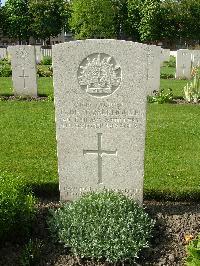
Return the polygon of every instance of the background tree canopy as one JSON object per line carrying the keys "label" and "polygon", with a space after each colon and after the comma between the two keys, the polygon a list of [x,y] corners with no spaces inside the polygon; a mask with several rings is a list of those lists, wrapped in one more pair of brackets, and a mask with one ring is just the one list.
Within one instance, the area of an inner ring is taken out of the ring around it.
{"label": "background tree canopy", "polygon": [[5,6],[0,8],[0,24],[4,33],[13,38],[17,38],[20,42],[23,40],[28,40],[30,36],[37,38],[45,39],[56,36],[64,29],[67,31],[71,30],[77,39],[94,38],[109,38],[128,39],[136,41],[148,42],[155,42],[161,41],[176,42],[178,39],[188,43],[192,40],[200,41],[200,0],[101,0],[36,0],[7,0]]}

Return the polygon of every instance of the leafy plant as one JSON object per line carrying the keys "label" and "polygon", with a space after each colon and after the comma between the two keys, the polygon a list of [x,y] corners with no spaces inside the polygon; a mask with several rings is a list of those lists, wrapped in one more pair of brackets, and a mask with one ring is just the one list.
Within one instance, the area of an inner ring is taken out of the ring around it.
{"label": "leafy plant", "polygon": [[185,99],[185,100],[189,102],[194,101],[192,102],[197,103],[200,95],[200,77],[199,73],[198,68],[193,68],[192,71],[192,81],[191,81],[184,87]]}
{"label": "leafy plant", "polygon": [[188,256],[186,260],[186,265],[189,266],[200,266],[200,235],[198,235],[197,238],[191,241],[190,242],[188,246],[187,245],[187,250]]}
{"label": "leafy plant", "polygon": [[73,203],[64,204],[62,208],[52,212],[52,216],[49,220],[49,226],[52,233],[66,246],[71,248],[75,256],[82,258],[90,258],[96,261],[103,260],[114,263],[128,261],[133,261],[138,256],[138,252],[143,248],[148,246],[148,240],[151,235],[151,230],[154,223],[148,216],[141,207],[131,199],[121,194],[109,191],[106,191],[98,193],[91,193],[87,194]]}
{"label": "leafy plant", "polygon": [[52,57],[48,56],[46,56],[41,60],[40,65],[52,65]]}
{"label": "leafy plant", "polygon": [[1,60],[0,61],[0,77],[8,77],[12,76],[11,64],[10,63],[8,60],[9,59],[3,59]]}
{"label": "leafy plant", "polygon": [[175,78],[175,74],[161,73],[160,76],[161,79],[171,79]]}
{"label": "leafy plant", "polygon": [[168,90],[168,94],[167,92],[166,94],[164,89],[162,89],[158,92],[157,93],[156,91],[154,96],[148,96],[148,102],[151,103],[156,103],[160,104],[172,102],[173,98],[173,93],[171,88],[169,88]]}
{"label": "leafy plant", "polygon": [[29,232],[30,227],[32,219],[33,220],[35,212],[35,208],[34,206],[35,200],[23,183],[23,181],[19,178],[15,178],[8,174],[0,174],[0,185],[1,183],[0,190],[0,240],[4,240],[8,238],[8,237],[12,235],[12,239],[16,235],[20,234],[21,235]]}
{"label": "leafy plant", "polygon": [[53,71],[52,67],[47,67],[49,68],[45,69],[41,66],[38,66],[37,73],[39,77],[52,77],[53,75]]}
{"label": "leafy plant", "polygon": [[28,243],[26,244],[24,249],[21,255],[20,264],[22,266],[35,266],[39,265],[41,256],[41,254],[43,246],[42,241],[38,239],[34,240],[30,239]]}
{"label": "leafy plant", "polygon": [[170,67],[174,67],[175,69],[176,65],[176,57],[172,56],[170,56],[170,61],[166,62],[165,63],[166,66]]}

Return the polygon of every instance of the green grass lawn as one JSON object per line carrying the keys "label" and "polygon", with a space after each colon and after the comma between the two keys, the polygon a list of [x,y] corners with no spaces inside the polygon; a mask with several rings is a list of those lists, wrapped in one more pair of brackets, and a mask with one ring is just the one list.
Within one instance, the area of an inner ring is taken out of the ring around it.
{"label": "green grass lawn", "polygon": [[[38,92],[39,96],[53,96],[53,79],[48,77],[42,77],[38,79]],[[13,89],[12,82],[12,78],[8,77],[0,77],[0,96],[4,96],[4,95],[8,96],[9,95],[13,95]]]}
{"label": "green grass lawn", "polygon": [[[147,115],[147,128],[145,160],[145,196],[156,198],[161,197],[165,199],[169,197],[181,199],[182,198],[200,198],[200,125],[199,121],[200,113],[200,106],[191,105],[149,104]],[[55,131],[54,114],[54,109],[53,102],[47,102],[4,101],[0,103],[0,130],[1,134],[0,143],[0,171],[12,173],[15,176],[21,176],[27,183],[32,185],[36,190],[51,192],[58,188],[58,182]]]}
{"label": "green grass lawn", "polygon": [[148,104],[147,121],[147,126],[145,164],[145,190],[149,196],[171,196],[179,198],[184,197],[187,199],[194,197],[200,198],[200,125],[199,121],[200,113],[200,107],[197,105],[178,105],[162,104],[164,105]]}
{"label": "green grass lawn", "polygon": [[171,74],[175,75],[176,69],[173,67],[169,67],[165,65],[164,64],[161,68],[161,74]]}
{"label": "green grass lawn", "polygon": [[27,184],[33,184],[37,186],[41,186],[47,183],[47,187],[52,184],[57,184],[57,169],[56,146],[54,114],[54,109],[53,102],[38,102],[34,101],[30,102],[20,101],[19,102],[13,101],[4,101],[0,103],[0,130],[1,134],[0,143],[0,172],[9,172],[16,176],[22,176]]}
{"label": "green grass lawn", "polygon": [[185,85],[187,84],[188,80],[181,80],[165,79],[161,79],[160,84],[160,88],[163,89],[167,89],[171,88],[173,93],[174,98],[183,98],[184,96],[184,90],[183,90]]}

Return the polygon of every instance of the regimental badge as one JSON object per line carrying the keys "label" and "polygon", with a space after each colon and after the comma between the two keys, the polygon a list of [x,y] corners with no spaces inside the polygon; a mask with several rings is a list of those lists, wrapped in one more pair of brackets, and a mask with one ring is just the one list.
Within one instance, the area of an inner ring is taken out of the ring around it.
{"label": "regimental badge", "polygon": [[106,54],[102,53],[96,53],[90,55],[82,61],[79,67],[78,72],[78,80],[81,87],[85,91],[92,96],[97,97],[102,97],[111,95],[115,91],[117,90],[120,84],[122,79],[122,75],[120,66],[116,62],[114,58]]}

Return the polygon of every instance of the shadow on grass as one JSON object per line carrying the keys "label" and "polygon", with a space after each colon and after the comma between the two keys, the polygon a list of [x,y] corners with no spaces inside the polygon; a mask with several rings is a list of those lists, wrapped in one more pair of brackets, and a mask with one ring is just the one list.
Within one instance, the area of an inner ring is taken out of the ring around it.
{"label": "shadow on grass", "polygon": [[144,199],[147,200],[167,201],[175,201],[173,202],[181,201],[185,201],[190,202],[194,201],[196,202],[200,202],[200,189],[198,189],[194,190],[194,188],[190,190],[181,191],[177,192],[177,191],[164,190],[152,189],[144,189]]}
{"label": "shadow on grass", "polygon": [[48,199],[52,199],[59,200],[59,185],[55,183],[48,183],[40,184],[34,183],[30,185],[31,189],[36,197]]}

